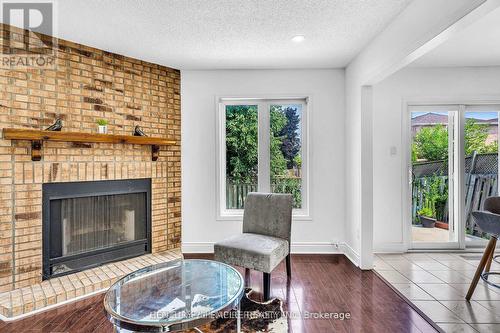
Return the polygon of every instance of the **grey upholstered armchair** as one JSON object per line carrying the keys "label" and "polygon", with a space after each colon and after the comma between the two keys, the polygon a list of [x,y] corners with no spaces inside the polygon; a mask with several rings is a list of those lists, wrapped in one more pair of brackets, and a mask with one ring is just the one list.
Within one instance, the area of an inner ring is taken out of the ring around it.
{"label": "grey upholstered armchair", "polygon": [[288,194],[249,193],[246,198],[243,221],[243,233],[217,243],[214,248],[215,260],[263,272],[264,300],[268,300],[270,292],[270,275],[273,270],[282,260],[286,258],[287,277],[291,277],[290,248],[292,209],[292,196]]}

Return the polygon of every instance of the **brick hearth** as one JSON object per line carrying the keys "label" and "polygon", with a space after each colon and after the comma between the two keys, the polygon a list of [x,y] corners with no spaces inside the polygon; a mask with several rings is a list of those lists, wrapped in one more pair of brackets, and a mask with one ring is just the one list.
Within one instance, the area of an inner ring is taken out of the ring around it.
{"label": "brick hearth", "polygon": [[[15,141],[0,139],[0,294],[0,300],[9,295],[11,301],[10,314],[25,312],[29,308],[23,300],[34,296],[33,308],[37,308],[41,303],[36,301],[41,288],[48,283],[55,289],[60,280],[42,281],[42,184],[52,182],[86,181],[143,178],[152,178],[152,254],[179,248],[181,224],[180,123],[180,71],[66,41],[52,39],[57,46],[56,67],[52,69],[24,68],[0,68],[0,125],[4,128],[44,129],[60,117],[64,122],[63,131],[95,133],[97,129],[96,119],[103,118],[109,120],[109,134],[131,135],[135,125],[140,125],[148,136],[170,138],[176,141],[176,145],[161,147],[158,162],[151,161],[151,147],[122,144],[43,142],[42,161],[32,162],[30,156],[31,143],[27,141]],[[0,35],[4,43],[3,29],[9,30],[12,38],[20,41],[22,30],[1,24]],[[103,282],[98,282],[87,290],[98,290]],[[19,310],[17,304],[22,304],[23,310]]]}
{"label": "brick hearth", "polygon": [[108,264],[92,269],[44,281],[40,283],[8,292],[0,294],[0,314],[7,319],[25,314],[77,298],[99,291],[105,290],[120,278],[136,270],[152,265],[183,258],[179,250],[171,250],[165,252],[145,255],[127,260]]}

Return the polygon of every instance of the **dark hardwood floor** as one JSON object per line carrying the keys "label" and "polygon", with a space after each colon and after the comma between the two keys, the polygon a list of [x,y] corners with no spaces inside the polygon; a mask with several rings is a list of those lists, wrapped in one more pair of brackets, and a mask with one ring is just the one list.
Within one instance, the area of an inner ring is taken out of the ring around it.
{"label": "dark hardwood floor", "polygon": [[[300,315],[293,319],[289,319],[290,332],[382,332],[386,333],[399,332],[437,332],[434,328],[427,322],[373,272],[359,270],[342,255],[293,255],[292,260],[292,280],[287,284],[284,261],[272,274],[271,289],[271,296],[279,297],[285,301],[286,310]],[[0,321],[0,332],[48,332],[112,332],[112,328],[105,315],[102,303],[103,295],[101,294],[23,319],[7,323]],[[303,316],[315,312],[331,313],[350,312],[351,319],[347,320],[321,319],[308,319]],[[262,285],[262,273],[251,272],[249,280],[251,287],[257,292],[253,294],[257,300],[261,297]],[[211,258],[206,255],[186,255],[186,258]]]}

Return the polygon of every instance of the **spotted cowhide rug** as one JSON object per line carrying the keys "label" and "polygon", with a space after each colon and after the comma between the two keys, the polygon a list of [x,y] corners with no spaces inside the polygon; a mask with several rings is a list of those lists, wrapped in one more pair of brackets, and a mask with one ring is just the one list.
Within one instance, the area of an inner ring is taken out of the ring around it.
{"label": "spotted cowhide rug", "polygon": [[[260,332],[283,333],[288,332],[288,323],[283,311],[283,303],[280,299],[275,298],[263,303],[252,300],[249,296],[252,292],[251,288],[247,288],[241,302],[241,332],[247,333]],[[219,318],[205,325],[198,328],[205,333],[223,333],[236,332],[236,310],[232,310],[231,315],[226,318]]]}

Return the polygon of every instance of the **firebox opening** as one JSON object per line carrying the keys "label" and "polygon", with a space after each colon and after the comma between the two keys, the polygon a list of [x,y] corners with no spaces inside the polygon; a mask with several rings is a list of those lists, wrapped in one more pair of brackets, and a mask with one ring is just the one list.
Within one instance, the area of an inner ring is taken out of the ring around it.
{"label": "firebox opening", "polygon": [[151,252],[151,179],[136,179],[130,180],[59,183],[43,184],[43,265],[44,279],[67,274],[113,261],[122,260]]}

